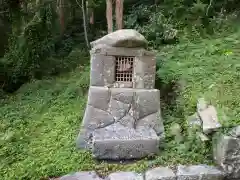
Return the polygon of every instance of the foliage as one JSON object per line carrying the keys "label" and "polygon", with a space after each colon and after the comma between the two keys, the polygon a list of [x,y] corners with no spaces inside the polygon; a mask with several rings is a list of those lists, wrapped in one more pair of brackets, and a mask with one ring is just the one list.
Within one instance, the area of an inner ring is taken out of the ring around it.
{"label": "foliage", "polygon": [[193,0],[170,0],[168,1],[161,1],[156,5],[150,5],[140,4],[132,8],[129,15],[125,17],[125,23],[127,28],[132,28],[136,29],[140,32],[146,37],[149,42],[150,46],[156,48],[162,45],[176,43],[183,34],[191,34],[191,36],[203,36],[212,35],[225,28],[228,28],[230,19],[236,19],[238,13],[234,12],[236,5],[240,5],[239,1],[232,0],[237,4],[235,5],[231,3],[223,1],[224,0],[218,1],[210,0],[210,4],[208,1],[200,0],[195,1]]}
{"label": "foliage", "polygon": [[54,39],[56,36],[56,31],[54,23],[55,19],[54,15],[55,16],[53,8],[50,3],[38,10],[33,19],[27,24],[23,31],[20,35],[16,34],[12,38],[9,45],[9,51],[5,55],[3,59],[3,63],[4,63],[7,69],[8,84],[15,83],[19,81],[28,79],[32,76],[34,77],[34,73],[39,69],[41,69],[40,65],[50,54],[54,48]]}

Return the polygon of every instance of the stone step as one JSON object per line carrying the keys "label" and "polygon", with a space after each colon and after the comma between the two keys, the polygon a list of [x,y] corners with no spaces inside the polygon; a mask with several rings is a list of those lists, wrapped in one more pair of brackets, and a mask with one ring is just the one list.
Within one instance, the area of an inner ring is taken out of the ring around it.
{"label": "stone step", "polygon": [[115,160],[136,159],[141,158],[158,153],[159,149],[159,142],[160,140],[156,133],[153,129],[144,127],[136,129],[125,127],[119,123],[116,123],[111,125],[104,128],[98,129],[93,132],[93,149],[92,149],[94,157],[98,159],[103,159],[107,160],[108,159]]}

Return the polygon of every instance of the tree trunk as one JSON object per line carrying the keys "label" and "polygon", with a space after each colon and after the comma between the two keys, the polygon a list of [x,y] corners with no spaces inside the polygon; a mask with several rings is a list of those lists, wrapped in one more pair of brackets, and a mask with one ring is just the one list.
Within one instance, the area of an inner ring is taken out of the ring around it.
{"label": "tree trunk", "polygon": [[64,0],[60,0],[59,7],[59,17],[61,29],[61,34],[63,34],[65,30],[65,23],[64,8]]}
{"label": "tree trunk", "polygon": [[113,30],[113,25],[112,10],[112,0],[106,0],[106,13],[107,23],[108,29],[108,33],[111,33]]}
{"label": "tree trunk", "polygon": [[80,7],[82,7],[83,21],[84,30],[85,40],[87,48],[91,47],[89,45],[88,36],[87,29],[86,18],[86,14],[85,10],[86,6],[85,7],[86,3],[84,1],[86,0],[82,0],[82,6]]}
{"label": "tree trunk", "polygon": [[90,10],[90,20],[89,22],[92,26],[94,23],[94,9],[92,7]]}
{"label": "tree trunk", "polygon": [[115,10],[116,16],[116,25],[118,30],[121,29],[123,29],[123,1],[125,0],[116,0]]}

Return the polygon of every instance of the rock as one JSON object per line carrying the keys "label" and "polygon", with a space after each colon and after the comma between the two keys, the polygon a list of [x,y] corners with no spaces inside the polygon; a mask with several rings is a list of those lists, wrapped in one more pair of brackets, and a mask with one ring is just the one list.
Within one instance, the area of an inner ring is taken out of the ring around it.
{"label": "rock", "polygon": [[147,41],[144,36],[139,33],[135,30],[131,29],[122,29],[108,34],[97,40],[90,43],[93,48],[98,45],[104,45],[114,47],[125,47],[129,48],[138,47],[146,47],[147,45]]}
{"label": "rock", "polygon": [[147,171],[145,174],[145,180],[175,180],[177,179],[175,174],[174,173],[170,168],[164,167],[158,167]]}
{"label": "rock", "polygon": [[143,118],[138,120],[136,123],[136,128],[142,127],[146,127],[153,128],[157,134],[158,135],[162,134],[163,132],[164,134],[164,127],[161,116],[160,111],[157,112],[149,115],[148,115]]}
{"label": "rock", "polygon": [[100,178],[96,173],[97,172],[91,171],[89,172],[77,172],[73,174],[66,175],[62,177],[59,178],[59,180],[104,180]]}
{"label": "rock", "polygon": [[104,63],[103,61],[105,57],[104,56],[99,54],[96,54],[91,56],[91,61],[90,65],[91,63],[90,79],[90,85],[93,86],[104,86],[104,79],[103,75],[104,67]]}
{"label": "rock", "polygon": [[202,123],[202,122],[198,114],[196,113],[194,114],[193,115],[188,117],[187,119],[189,126],[193,128],[194,127],[201,127]]}
{"label": "rock", "polygon": [[139,174],[132,172],[116,172],[111,174],[105,179],[108,180],[144,180],[143,176],[140,174]]}
{"label": "rock", "polygon": [[179,165],[177,168],[177,180],[223,180],[224,176],[224,174],[218,169],[212,166],[204,165],[197,165],[187,166]]}
{"label": "rock", "polygon": [[204,98],[199,98],[197,104],[197,112],[203,111],[204,110],[208,107],[208,105]]}
{"label": "rock", "polygon": [[136,91],[135,96],[135,108],[138,112],[139,113],[139,117],[140,119],[145,117],[146,116],[151,114],[156,113],[159,111],[160,107],[160,91],[156,89],[148,90],[142,90],[140,89]]}
{"label": "rock", "polygon": [[99,109],[95,107],[88,105],[87,106],[86,111],[85,111],[83,124],[85,128],[90,129],[92,129],[101,128],[111,124],[114,123],[114,119],[110,113],[101,109]]}
{"label": "rock", "polygon": [[90,86],[88,94],[88,105],[90,105],[91,106],[102,110],[105,111],[107,110],[109,105],[108,106],[110,99],[110,94],[109,89],[104,87]]}
{"label": "rock", "polygon": [[203,131],[204,133],[208,134],[212,132],[221,127],[221,125],[218,120],[217,113],[217,112],[214,106],[209,106],[208,108],[201,111],[199,111],[199,115],[202,121],[202,125]]}
{"label": "rock", "polygon": [[216,134],[213,143],[213,153],[214,159],[217,165],[218,165],[224,170],[226,174],[229,179],[240,179],[240,138],[238,138],[222,134]]}
{"label": "rock", "polygon": [[198,132],[197,133],[197,134],[201,141],[206,142],[204,141],[209,141],[210,140],[205,134]]}
{"label": "rock", "polygon": [[116,121],[117,121],[123,118],[129,111],[131,106],[130,104],[126,104],[120,101],[119,101],[112,99],[110,101],[109,107],[109,111],[111,115],[112,115],[115,120]]}
{"label": "rock", "polygon": [[104,128],[98,129],[93,132],[93,152],[94,156],[98,159],[111,159],[115,160],[128,159],[142,158],[151,155],[156,154],[159,150],[159,138],[156,133],[153,129],[144,128],[136,130],[132,128],[125,127],[119,123],[115,123],[115,124],[108,126]]}
{"label": "rock", "polygon": [[134,89],[128,88],[111,88],[111,95],[112,99],[116,100],[117,101],[123,102],[125,104],[131,104],[133,103]]}
{"label": "rock", "polygon": [[240,126],[238,126],[234,128],[228,133],[233,137],[240,138]]}
{"label": "rock", "polygon": [[118,122],[122,125],[129,128],[135,128],[135,119],[131,116],[128,114],[127,115],[120,119]]}

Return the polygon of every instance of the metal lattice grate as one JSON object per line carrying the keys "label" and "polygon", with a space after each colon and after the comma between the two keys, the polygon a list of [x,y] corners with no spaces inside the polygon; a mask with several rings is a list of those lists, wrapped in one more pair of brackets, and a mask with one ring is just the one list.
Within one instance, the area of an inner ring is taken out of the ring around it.
{"label": "metal lattice grate", "polygon": [[119,82],[132,82],[133,70],[133,65],[134,57],[120,56],[116,56],[115,78],[116,81]]}

